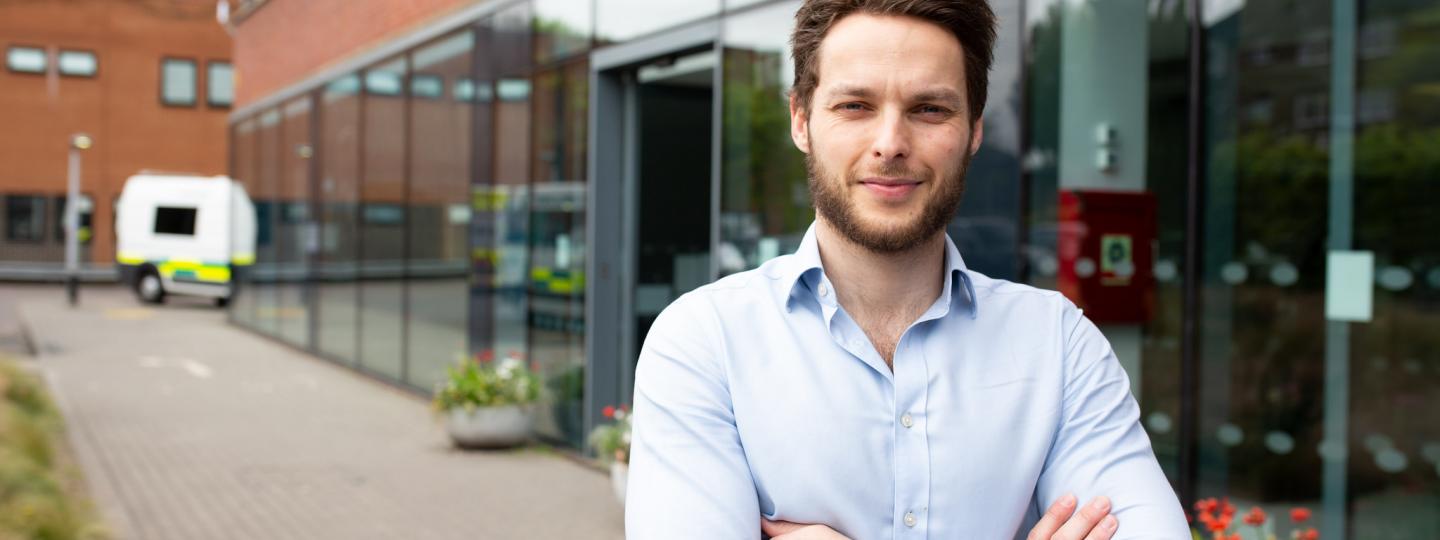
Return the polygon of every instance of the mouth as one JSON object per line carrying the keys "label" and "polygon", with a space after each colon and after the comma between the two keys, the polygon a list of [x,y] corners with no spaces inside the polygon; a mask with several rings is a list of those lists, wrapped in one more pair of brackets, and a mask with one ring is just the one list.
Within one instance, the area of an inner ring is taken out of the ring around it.
{"label": "mouth", "polygon": [[858,182],[870,192],[884,200],[899,200],[903,199],[917,188],[922,182],[917,180],[898,178],[871,177],[863,179]]}

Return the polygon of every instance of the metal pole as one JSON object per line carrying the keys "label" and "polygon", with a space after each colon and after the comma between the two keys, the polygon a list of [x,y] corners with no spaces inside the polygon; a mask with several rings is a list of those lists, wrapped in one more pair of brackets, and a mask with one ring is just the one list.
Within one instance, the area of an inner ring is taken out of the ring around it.
{"label": "metal pole", "polygon": [[67,296],[69,303],[72,307],[78,305],[79,270],[78,266],[79,244],[78,234],[79,230],[79,211],[80,155],[81,149],[72,144],[69,151],[68,182],[68,190],[65,209],[66,247],[65,245]]}

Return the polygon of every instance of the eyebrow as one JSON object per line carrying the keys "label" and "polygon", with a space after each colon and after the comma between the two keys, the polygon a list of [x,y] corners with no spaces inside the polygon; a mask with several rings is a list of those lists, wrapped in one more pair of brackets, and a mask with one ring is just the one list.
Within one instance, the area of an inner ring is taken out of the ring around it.
{"label": "eyebrow", "polygon": [[[920,102],[944,103],[957,107],[963,105],[963,100],[957,91],[947,88],[934,88],[924,90],[909,96],[909,101]],[[875,92],[867,87],[856,85],[841,85],[830,91],[831,97],[850,97],[864,99],[870,99],[875,96]]]}

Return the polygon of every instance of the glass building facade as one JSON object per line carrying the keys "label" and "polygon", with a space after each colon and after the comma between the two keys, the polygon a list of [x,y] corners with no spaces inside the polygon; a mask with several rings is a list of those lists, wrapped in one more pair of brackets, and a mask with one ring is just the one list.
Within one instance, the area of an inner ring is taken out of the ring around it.
{"label": "glass building facade", "polygon": [[[1183,499],[1220,496],[1282,514],[1292,506],[1310,507],[1326,538],[1440,538],[1440,364],[1440,198],[1440,4],[1426,0],[995,0],[1001,24],[981,152],[972,162],[964,205],[949,228],[971,269],[1064,292],[1099,323],[1130,375],[1156,455]],[[546,402],[537,429],[545,439],[578,449],[603,406],[628,402],[636,353],[654,316],[680,293],[793,250],[813,217],[801,155],[789,141],[786,93],[793,76],[787,42],[796,0],[527,0],[482,3],[471,18],[430,28],[323,81],[292,88],[237,110],[231,126],[231,170],[255,202],[259,225],[256,264],[246,271],[230,312],[234,322],[405,388],[426,393],[456,360],[488,355],[522,357],[541,372]]]}

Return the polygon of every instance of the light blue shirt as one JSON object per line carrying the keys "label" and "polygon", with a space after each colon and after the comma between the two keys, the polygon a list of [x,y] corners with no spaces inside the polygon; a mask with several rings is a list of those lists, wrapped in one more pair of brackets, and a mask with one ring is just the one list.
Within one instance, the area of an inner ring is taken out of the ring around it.
{"label": "light blue shirt", "polygon": [[760,518],[824,524],[854,539],[1008,539],[1028,532],[1038,514],[1066,493],[1075,493],[1083,504],[1096,495],[1109,496],[1120,525],[1114,539],[1190,539],[1180,505],[1155,458],[1125,373],[1099,330],[1059,293],[990,278],[966,268],[953,242],[946,237],[946,270],[941,297],[899,338],[891,369],[839,303],[821,264],[813,224],[795,254],[775,258],[757,269],[726,277],[676,299],[654,322],[640,355],[635,384],[632,451],[626,510],[627,537],[643,539],[760,538]]}

